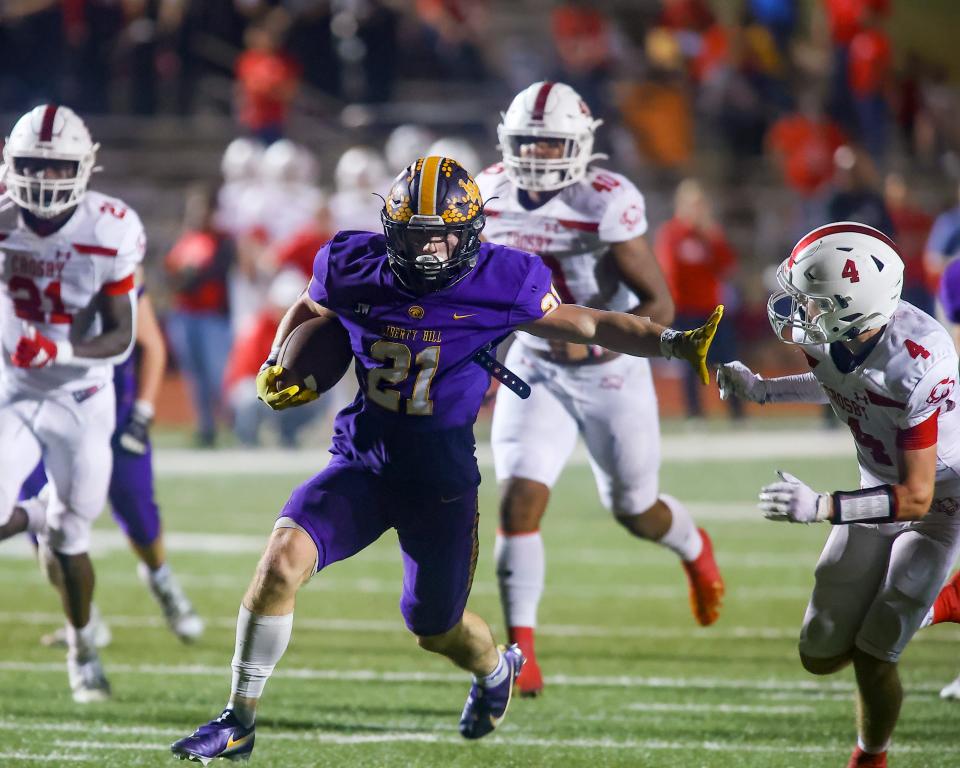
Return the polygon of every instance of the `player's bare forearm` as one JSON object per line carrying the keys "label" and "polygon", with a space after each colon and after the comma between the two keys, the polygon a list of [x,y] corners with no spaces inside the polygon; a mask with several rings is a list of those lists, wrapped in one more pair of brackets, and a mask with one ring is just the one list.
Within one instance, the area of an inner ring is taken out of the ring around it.
{"label": "player's bare forearm", "polygon": [[305,290],[297,300],[287,311],[280,322],[273,343],[273,349],[278,350],[288,335],[297,327],[304,322],[315,317],[336,317],[336,313],[311,299]]}
{"label": "player's bare forearm", "polygon": [[149,296],[144,293],[138,303],[136,343],[140,350],[137,399],[155,405],[165,371],[167,359],[167,351],[159,324]]}
{"label": "player's bare forearm", "polygon": [[641,303],[630,310],[630,314],[641,317],[644,317],[666,326],[673,322],[675,318],[675,306],[673,300],[669,295],[663,296],[662,295],[642,300]]}
{"label": "player's bare forearm", "polygon": [[521,330],[546,339],[584,344],[595,344],[610,350],[640,357],[655,357],[661,355],[660,337],[665,327],[649,318],[623,313],[600,310],[565,303],[548,315],[532,323],[522,326]]}
{"label": "player's bare forearm", "polygon": [[917,520],[925,516],[929,510],[933,500],[936,476],[937,456],[937,444],[925,448],[899,451],[898,464],[902,469],[900,482],[892,486],[896,498],[897,508],[897,520]]}
{"label": "player's bare forearm", "polygon": [[652,319],[656,322],[668,325],[675,319],[675,305],[665,278],[656,258],[645,238],[641,236],[627,241],[611,244],[611,253],[622,280],[640,300],[639,304],[630,310],[631,314]]}
{"label": "player's bare forearm", "polygon": [[121,362],[132,347],[134,338],[135,308],[135,295],[131,292],[119,295],[103,295],[98,298],[100,316],[103,332],[99,335],[85,340],[73,341],[72,346],[73,357],[79,362],[83,360],[107,360]]}

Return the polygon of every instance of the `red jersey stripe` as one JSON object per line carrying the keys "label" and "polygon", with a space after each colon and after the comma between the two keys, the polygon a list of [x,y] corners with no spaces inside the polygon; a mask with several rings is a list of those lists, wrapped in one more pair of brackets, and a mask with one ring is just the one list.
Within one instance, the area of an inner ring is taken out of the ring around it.
{"label": "red jersey stripe", "polygon": [[133,290],[135,286],[134,274],[132,273],[118,281],[105,284],[102,289],[105,294],[111,296],[123,295]]}
{"label": "red jersey stripe", "polygon": [[558,219],[557,222],[562,226],[567,228],[590,232],[597,232],[599,228],[599,222],[588,222],[573,220],[568,220]]}
{"label": "red jersey stripe", "polygon": [[924,421],[908,429],[898,431],[896,440],[897,446],[905,450],[917,450],[930,447],[937,443],[938,435],[938,424],[939,408]]}
{"label": "red jersey stripe", "polygon": [[894,408],[902,410],[906,410],[906,403],[896,401],[865,389],[868,400],[873,404],[881,406]]}
{"label": "red jersey stripe", "polygon": [[102,246],[76,243],[73,243],[72,246],[79,254],[97,255],[113,257],[117,256],[119,250]]}

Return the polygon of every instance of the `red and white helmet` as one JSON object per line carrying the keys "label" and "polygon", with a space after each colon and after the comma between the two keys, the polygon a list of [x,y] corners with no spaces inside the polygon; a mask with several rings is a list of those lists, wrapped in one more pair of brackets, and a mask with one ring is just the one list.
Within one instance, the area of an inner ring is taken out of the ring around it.
{"label": "red and white helmet", "polygon": [[384,145],[384,153],[388,168],[393,169],[405,168],[419,158],[435,154],[427,151],[434,139],[433,134],[423,126],[408,123],[399,125],[391,131]]}
{"label": "red and white helmet", "polygon": [[390,181],[385,163],[380,153],[371,147],[363,146],[355,146],[346,150],[340,158],[335,168],[335,186],[338,193],[351,192],[380,192],[389,186]]}
{"label": "red and white helmet", "polygon": [[[0,171],[0,183],[6,187],[6,194],[18,206],[41,218],[52,218],[78,204],[85,193],[94,165],[99,144],[94,144],[83,120],[71,108],[50,104],[35,107],[20,118],[7,138],[3,152],[3,165]],[[44,178],[42,173],[38,175],[23,174],[18,167],[19,161],[31,158],[66,161],[76,163],[74,175],[67,178]]]}
{"label": "red and white helmet", "polygon": [[823,344],[853,338],[866,331],[881,327],[889,321],[897,308],[903,284],[904,265],[897,245],[886,235],[870,226],[853,222],[835,222],[815,229],[800,240],[778,269],[777,278],[781,290],[774,293],[768,301],[768,317],[775,332],[782,341],[795,344]]}
{"label": "red and white helmet", "polygon": [[[594,119],[589,108],[573,88],[563,83],[537,82],[520,92],[513,100],[498,127],[498,138],[505,171],[509,179],[522,189],[532,191],[549,191],[561,189],[584,178],[589,163],[607,156],[593,153],[594,132],[603,120]],[[523,145],[531,143],[531,139],[563,140],[562,157],[549,159],[523,156],[521,149]]]}
{"label": "red and white helmet", "polygon": [[249,181],[257,177],[264,150],[263,144],[253,138],[239,137],[231,141],[224,152],[221,162],[221,173],[226,182]]}
{"label": "red and white helmet", "polygon": [[319,173],[318,163],[312,152],[306,148],[288,139],[279,139],[268,146],[262,155],[259,171],[260,178],[265,181],[281,184],[286,183],[297,183],[311,185],[315,184]]}

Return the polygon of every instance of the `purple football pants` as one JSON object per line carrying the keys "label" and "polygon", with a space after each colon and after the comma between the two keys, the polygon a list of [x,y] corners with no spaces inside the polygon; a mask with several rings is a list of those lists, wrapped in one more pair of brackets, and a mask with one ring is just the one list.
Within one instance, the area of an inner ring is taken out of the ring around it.
{"label": "purple football pants", "polygon": [[[152,461],[152,451],[150,447],[144,456],[133,455],[120,448],[115,440],[113,444],[113,466],[109,489],[109,500],[113,517],[128,538],[139,546],[147,546],[155,541],[160,532],[159,512],[154,496]],[[43,463],[40,462],[21,488],[21,498],[29,498],[36,495],[47,482]]]}
{"label": "purple football pants", "polygon": [[478,553],[478,511],[477,488],[471,487],[449,499],[431,492],[413,493],[374,474],[364,467],[335,457],[326,469],[295,489],[278,516],[292,520],[310,535],[318,550],[318,571],[333,563],[355,555],[375,541],[389,528],[396,529],[403,561],[403,584],[400,609],[409,631],[421,636],[442,634],[455,626],[461,619],[471,587]]}

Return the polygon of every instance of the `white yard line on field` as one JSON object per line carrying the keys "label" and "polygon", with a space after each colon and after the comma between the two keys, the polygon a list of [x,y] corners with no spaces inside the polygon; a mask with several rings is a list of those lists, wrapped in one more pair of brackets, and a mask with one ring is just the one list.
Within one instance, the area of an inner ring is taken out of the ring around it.
{"label": "white yard line on field", "polygon": [[[833,458],[846,457],[853,461],[856,449],[847,429],[822,431],[807,430],[750,431],[744,430],[718,433],[667,435],[661,439],[661,455],[665,462],[692,463],[779,458]],[[325,448],[311,448],[294,451],[273,449],[224,449],[220,450],[158,449],[154,459],[156,472],[161,476],[220,475],[301,475],[306,477],[319,471],[326,465],[330,457]],[[488,442],[480,442],[477,447],[478,460],[482,466],[492,467],[492,451]],[[579,442],[569,462],[578,465],[587,465],[587,451]]]}
{"label": "white yard line on field", "polygon": [[[538,628],[538,634],[545,637],[584,638],[702,639],[717,640],[792,640],[797,638],[797,630],[746,626],[726,626],[707,628],[692,626],[688,628],[648,626],[630,626],[606,627],[587,625],[560,625],[544,624]],[[297,630],[318,631],[404,634],[408,632],[399,618],[392,621],[382,620],[324,619],[297,616],[295,623]],[[58,625],[64,622],[63,614],[50,612],[0,612],[0,624],[24,624],[41,626]],[[145,627],[166,627],[166,622],[159,616],[118,615],[107,612],[102,616],[110,627],[140,628]],[[231,631],[236,625],[236,616],[204,617],[207,626]]]}
{"label": "white yard line on field", "polygon": [[[757,705],[705,704],[681,703],[643,702],[639,702],[627,705],[627,709],[640,712],[699,713],[779,715],[792,714],[809,714],[815,712],[816,708],[811,706]],[[597,719],[604,719],[608,716],[600,715]]]}
{"label": "white yard line on field", "polygon": [[[582,638],[603,638],[738,640],[797,640],[799,628],[786,628],[723,625],[706,628],[699,627],[627,626],[610,627],[590,625],[548,624],[538,627],[538,634],[545,637]],[[400,620],[373,620],[330,618],[314,618],[298,615],[294,624],[298,630],[313,631],[377,633],[406,635],[408,631]],[[0,625],[22,624],[44,626],[62,624],[64,619],[62,614],[50,612],[0,612]],[[110,627],[141,628],[146,627],[157,628],[166,627],[166,622],[159,616],[120,615],[107,612],[102,616]],[[923,642],[926,638],[952,642],[960,640],[960,628],[942,628],[936,635],[920,634],[912,642]],[[236,616],[214,616],[204,615],[208,627],[229,630],[235,629]]]}
{"label": "white yard line on field", "polygon": [[0,760],[41,761],[43,765],[50,766],[55,766],[62,762],[87,762],[100,759],[97,756],[77,754],[71,754],[56,752],[42,754],[19,751],[4,751],[0,753]]}
{"label": "white yard line on field", "polygon": [[[567,599],[592,601],[601,598],[607,598],[631,601],[687,601],[688,588],[678,568],[675,584],[619,584],[615,583],[585,584],[553,584],[552,589]],[[313,592],[344,594],[385,595],[400,595],[401,579],[347,578],[323,575],[317,578],[306,588]],[[727,597],[738,600],[804,600],[809,596],[810,587],[802,585],[771,585],[765,586],[745,586],[727,589]],[[222,591],[241,593],[245,586],[244,579],[233,577],[209,577],[198,574],[178,573],[178,580],[184,587],[201,589],[207,592]],[[131,574],[101,571],[97,575],[98,584],[110,586],[111,591],[142,590],[144,586]],[[471,589],[474,596],[499,595],[496,583],[478,580]],[[27,582],[23,573],[12,567],[8,570],[0,570],[0,583],[9,582],[23,585]],[[42,583],[42,576],[31,572],[31,581]],[[560,558],[551,561],[554,566],[562,562]]]}
{"label": "white yard line on field", "polygon": [[[586,738],[558,739],[515,736],[499,731],[496,739],[485,743],[489,747],[523,747],[543,749],[595,749],[647,751],[701,750],[713,752],[746,753],[763,753],[826,754],[850,749],[848,744],[752,744],[689,740],[632,739],[622,740],[607,738],[592,739]],[[288,732],[263,729],[258,735],[262,744],[272,741],[304,741],[333,745],[353,745],[409,742],[462,744],[463,740],[456,735],[443,733],[386,731],[375,734],[346,734],[302,731]],[[108,741],[54,740],[53,746],[69,749],[156,751],[169,749],[168,745],[137,742]],[[960,747],[901,744],[892,748],[893,754],[928,754],[934,750],[939,754],[960,754]],[[19,727],[28,730],[61,730],[56,723],[23,723]],[[97,726],[87,726],[81,730],[95,733],[99,730]],[[75,760],[90,760],[91,757],[79,757]],[[168,733],[172,735],[180,733],[171,729]],[[269,747],[261,747],[261,753]]]}
{"label": "white yard line on field", "polygon": [[[829,753],[849,749],[849,744],[750,744],[689,740],[631,739],[627,740],[574,738],[570,739],[556,739],[516,736],[511,733],[512,729],[509,725],[505,730],[499,731],[496,740],[485,742],[489,747],[530,747],[550,749],[571,749],[695,750],[754,753],[784,752],[797,753]],[[261,729],[259,742],[290,741],[340,745],[404,742],[419,742],[461,744],[463,740],[442,726],[432,733],[427,725],[417,732],[387,730],[399,727],[399,723],[383,722],[384,731],[372,734],[348,734],[303,730]],[[182,729],[101,724],[93,722],[49,722],[12,718],[0,720],[0,730],[31,731],[54,733],[80,733],[101,736],[151,736],[168,739],[182,735]],[[167,744],[117,741],[87,741],[75,739],[54,740],[52,746],[69,749],[117,750],[167,750]],[[940,754],[956,754],[960,748],[900,743],[893,748],[893,754],[930,753],[933,748]],[[19,759],[52,759],[60,754],[44,755],[18,752],[14,753],[0,753],[0,757],[24,756]],[[91,760],[90,756],[75,755],[64,759]]]}
{"label": "white yard line on field", "polygon": [[[555,674],[547,676],[546,682],[554,686],[618,688],[681,689],[771,691],[854,692],[853,682],[794,679],[779,680],[775,679],[697,677],[652,677],[621,675],[608,676]],[[364,682],[396,684],[416,683],[463,684],[466,678],[463,673],[415,672],[409,671],[395,672],[367,669],[346,670],[342,669],[278,668],[272,677],[302,680],[323,680],[339,682]],[[229,678],[230,672],[229,665],[109,664],[110,674],[154,675],[170,677],[204,677]],[[0,672],[22,672],[64,674],[64,663],[47,662],[0,661]],[[937,693],[941,686],[934,684],[911,685],[911,691],[917,693]]]}
{"label": "white yard line on field", "polygon": [[[258,555],[263,551],[269,535],[268,524],[263,533],[183,532],[168,530],[164,533],[166,550],[183,553],[232,556]],[[558,565],[602,565],[608,567],[636,567],[643,562],[648,545],[637,542],[637,546],[614,551],[593,547],[570,548],[556,547],[550,549],[550,561]],[[816,562],[815,556],[805,553],[761,553],[733,556],[721,552],[717,555],[722,568],[782,568],[786,566],[798,566],[811,570]],[[687,505],[695,519],[730,522],[743,521],[755,521],[758,526],[773,525],[762,520],[751,502],[710,504],[692,503]],[[105,529],[99,528],[93,531],[91,552],[95,557],[118,551],[128,551],[129,543],[121,531],[113,527]],[[27,536],[16,536],[0,543],[0,558],[35,559],[35,552]],[[361,556],[369,562],[400,563],[399,548],[375,548],[364,552]]]}

